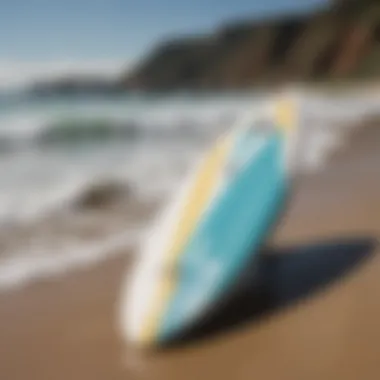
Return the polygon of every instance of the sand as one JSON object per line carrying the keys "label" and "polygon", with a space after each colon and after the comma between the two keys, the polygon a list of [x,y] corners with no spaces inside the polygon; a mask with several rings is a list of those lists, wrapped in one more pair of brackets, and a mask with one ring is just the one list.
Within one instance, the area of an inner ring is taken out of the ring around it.
{"label": "sand", "polygon": [[[378,248],[367,260],[319,291],[311,294],[302,301],[281,309],[267,317],[200,341],[163,351],[144,353],[124,345],[119,336],[116,321],[120,283],[133,256],[128,252],[95,267],[77,270],[59,278],[42,280],[29,286],[0,294],[0,380],[46,380],[71,379],[75,380],[118,379],[254,379],[380,379],[380,257]],[[298,244],[327,239],[366,236],[376,238],[380,236],[380,138],[379,127],[355,136],[349,147],[335,156],[325,170],[300,179],[286,215],[273,239],[273,246],[280,247],[289,243]]]}

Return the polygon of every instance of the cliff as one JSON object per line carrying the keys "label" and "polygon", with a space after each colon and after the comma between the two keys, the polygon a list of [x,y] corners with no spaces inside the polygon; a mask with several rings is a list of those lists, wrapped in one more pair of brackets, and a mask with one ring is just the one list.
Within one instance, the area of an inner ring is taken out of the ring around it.
{"label": "cliff", "polygon": [[323,9],[307,15],[296,15],[261,21],[247,21],[224,26],[210,35],[169,41],[160,45],[137,65],[132,71],[122,76],[121,83],[124,88],[155,90],[194,89],[222,89],[247,88],[256,85],[296,81],[334,80],[338,79],[372,77],[380,74],[380,0],[343,0],[335,1],[329,9]]}

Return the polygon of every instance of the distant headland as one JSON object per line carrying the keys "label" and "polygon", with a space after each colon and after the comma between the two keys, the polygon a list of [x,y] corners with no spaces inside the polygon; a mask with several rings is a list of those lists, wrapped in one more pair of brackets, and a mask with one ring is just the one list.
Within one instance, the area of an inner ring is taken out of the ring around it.
{"label": "distant headland", "polygon": [[247,89],[258,86],[294,82],[310,82],[344,80],[356,80],[377,77],[380,73],[380,2],[376,0],[343,0],[332,2],[331,6],[309,14],[284,16],[265,20],[243,21],[222,26],[212,34],[193,37],[192,36],[163,42],[139,61],[133,69],[120,74],[119,78],[112,80],[93,77],[71,77],[45,82],[36,83],[28,90],[32,93],[40,95],[85,93],[118,94],[130,90],[155,91],[190,90],[224,90]]}

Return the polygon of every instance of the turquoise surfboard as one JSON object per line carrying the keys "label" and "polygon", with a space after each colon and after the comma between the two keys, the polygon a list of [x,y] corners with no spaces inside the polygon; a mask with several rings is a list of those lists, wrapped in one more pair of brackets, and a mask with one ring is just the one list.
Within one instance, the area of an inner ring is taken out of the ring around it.
{"label": "turquoise surfboard", "polygon": [[257,254],[284,206],[288,193],[290,181],[288,162],[295,131],[295,118],[292,104],[281,103],[275,104],[273,114],[264,121],[249,120],[221,138],[207,154],[198,167],[190,176],[177,196],[163,214],[139,259],[128,283],[126,299],[122,306],[121,323],[127,339],[142,345],[162,344],[172,339],[193,324],[200,320],[223,299],[239,277],[248,261]]}

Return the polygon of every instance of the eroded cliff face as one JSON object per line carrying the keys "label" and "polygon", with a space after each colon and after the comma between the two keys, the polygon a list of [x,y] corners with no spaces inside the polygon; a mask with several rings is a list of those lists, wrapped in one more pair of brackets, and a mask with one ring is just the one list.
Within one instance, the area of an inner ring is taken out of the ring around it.
{"label": "eroded cliff face", "polygon": [[352,77],[371,77],[380,74],[380,0],[342,0],[334,2],[330,9],[322,10],[313,14],[260,21],[244,22],[225,26],[211,35],[166,42],[139,63],[133,71],[122,77],[123,88],[135,88],[153,90],[192,89],[224,89],[245,88],[257,85],[299,80],[304,81],[323,80]]}

